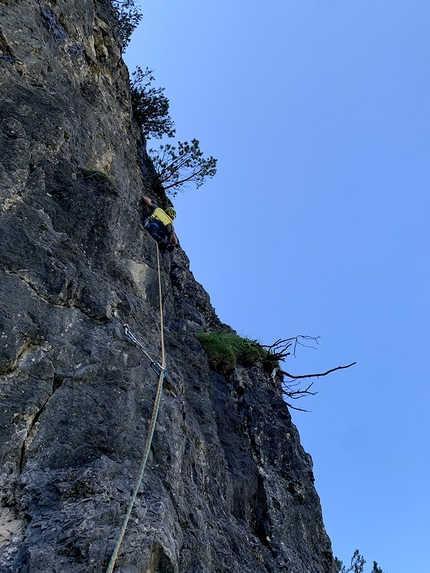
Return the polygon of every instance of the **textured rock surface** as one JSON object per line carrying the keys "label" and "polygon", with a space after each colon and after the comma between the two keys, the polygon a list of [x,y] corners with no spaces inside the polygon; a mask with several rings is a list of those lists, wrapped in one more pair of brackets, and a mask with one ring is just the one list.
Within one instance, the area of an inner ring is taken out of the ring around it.
{"label": "textured rock surface", "polygon": [[[143,229],[139,201],[148,171],[137,127],[133,124],[128,95],[128,77],[115,36],[109,2],[73,1],[0,0],[0,489],[0,570],[5,573],[104,572],[117,539],[138,470],[158,379],[141,351],[124,337],[124,321],[155,359],[160,353],[156,251],[152,240]],[[220,325],[206,291],[193,279],[185,253],[180,249],[161,259],[168,375],[147,469],[115,569],[123,573],[244,573],[248,572],[333,573],[333,559],[313,481],[311,460],[302,447],[278,388],[260,367],[237,368],[229,380],[209,369],[205,354],[194,334]]]}

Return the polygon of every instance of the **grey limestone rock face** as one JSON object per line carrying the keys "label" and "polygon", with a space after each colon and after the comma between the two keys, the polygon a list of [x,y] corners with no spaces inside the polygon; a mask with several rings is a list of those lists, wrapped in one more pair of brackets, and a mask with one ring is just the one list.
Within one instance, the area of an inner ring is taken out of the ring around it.
{"label": "grey limestone rock face", "polygon": [[[123,326],[126,322],[152,358],[160,358],[160,329],[156,247],[142,226],[141,195],[148,192],[148,172],[143,144],[130,107],[128,72],[122,60],[110,2],[86,0],[0,0],[0,570],[5,573],[101,573],[105,571],[120,531],[141,460],[158,379],[143,352],[126,338]],[[278,387],[259,365],[249,368],[237,367],[229,379],[209,369],[207,358],[194,334],[213,328],[223,328],[204,289],[194,279],[185,253],[179,248],[161,258],[167,373],[159,416],[145,474],[114,571],[127,573],[332,573],[334,569],[330,541],[324,529],[319,500],[313,485],[312,460],[304,451]]]}

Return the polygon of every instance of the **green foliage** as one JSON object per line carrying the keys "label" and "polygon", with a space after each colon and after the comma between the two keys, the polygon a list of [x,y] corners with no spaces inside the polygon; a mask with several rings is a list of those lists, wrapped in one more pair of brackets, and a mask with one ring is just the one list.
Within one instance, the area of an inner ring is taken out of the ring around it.
{"label": "green foliage", "polygon": [[203,159],[203,153],[200,149],[198,139],[192,139],[191,144],[187,142],[178,142],[178,148],[169,144],[161,145],[158,151],[150,148],[149,153],[151,158],[159,180],[165,191],[168,191],[172,196],[176,195],[179,188],[194,184],[198,188],[203,184],[206,177],[212,178],[216,173],[216,168],[217,160],[211,156],[207,159]]}
{"label": "green foliage", "polygon": [[124,50],[129,43],[133,32],[135,30],[143,16],[137,7],[134,0],[111,0],[114,9],[118,19],[119,31]]}
{"label": "green foliage", "polygon": [[208,357],[210,369],[228,375],[232,372],[235,366],[239,363],[245,366],[251,366],[259,361],[260,357],[266,354],[259,344],[255,341],[229,333],[214,331],[212,332],[197,334],[196,337],[203,346]]}
{"label": "green foliage", "polygon": [[[355,550],[351,560],[350,566],[348,568],[337,558],[335,558],[335,567],[336,573],[363,573],[364,569],[364,565],[366,562],[362,555],[360,555],[359,550]],[[384,573],[374,560],[373,567],[371,573]]]}
{"label": "green foliage", "polygon": [[173,137],[175,133],[174,124],[169,115],[169,100],[163,93],[165,88],[157,88],[150,86],[154,80],[153,71],[148,68],[144,71],[138,66],[132,75],[133,77],[130,88],[132,105],[134,116],[145,137],[151,136],[156,138],[160,138],[164,136]]}
{"label": "green foliage", "polygon": [[[216,173],[217,160],[212,157],[204,158],[197,139],[192,139],[191,142],[178,142],[176,147],[170,144],[160,145],[158,150],[150,149],[148,153],[149,160],[152,162],[156,175],[153,182],[153,187],[168,193],[172,196],[176,196],[178,190],[192,184],[199,188],[204,182],[207,177],[212,178]],[[169,100],[164,94],[164,88],[156,88],[151,85],[154,80],[153,71],[148,68],[144,71],[139,67],[133,72],[130,88],[132,106],[134,116],[145,137],[161,138],[164,136],[171,137],[175,135],[174,123],[169,115]]]}

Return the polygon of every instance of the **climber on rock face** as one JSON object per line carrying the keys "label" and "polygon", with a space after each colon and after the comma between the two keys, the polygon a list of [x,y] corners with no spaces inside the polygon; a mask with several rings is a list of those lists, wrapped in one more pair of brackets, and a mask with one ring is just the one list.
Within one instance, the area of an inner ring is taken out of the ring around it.
{"label": "climber on rock face", "polygon": [[144,196],[142,199],[143,203],[152,210],[151,215],[145,220],[145,228],[158,244],[160,250],[172,251],[178,243],[177,237],[174,231],[173,222],[177,212],[171,206],[164,210],[160,208],[149,198]]}

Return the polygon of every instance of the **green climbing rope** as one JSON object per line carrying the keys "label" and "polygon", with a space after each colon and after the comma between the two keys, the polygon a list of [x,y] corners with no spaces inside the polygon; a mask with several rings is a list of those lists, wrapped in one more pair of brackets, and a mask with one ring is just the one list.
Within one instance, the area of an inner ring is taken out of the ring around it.
{"label": "green climbing rope", "polygon": [[163,326],[163,315],[162,298],[161,279],[159,249],[157,244],[157,255],[158,277],[160,308],[160,327],[161,349],[161,364],[154,362],[144,350],[142,345],[135,338],[129,330],[127,325],[124,325],[126,335],[140,348],[144,351],[146,356],[151,360],[152,364],[159,366],[159,377],[156,395],[143,455],[137,479],[119,537],[109,563],[106,573],[112,573],[114,569],[122,541],[124,537],[132,510],[142,481],[152,441],[160,404],[165,373],[164,329]]}

